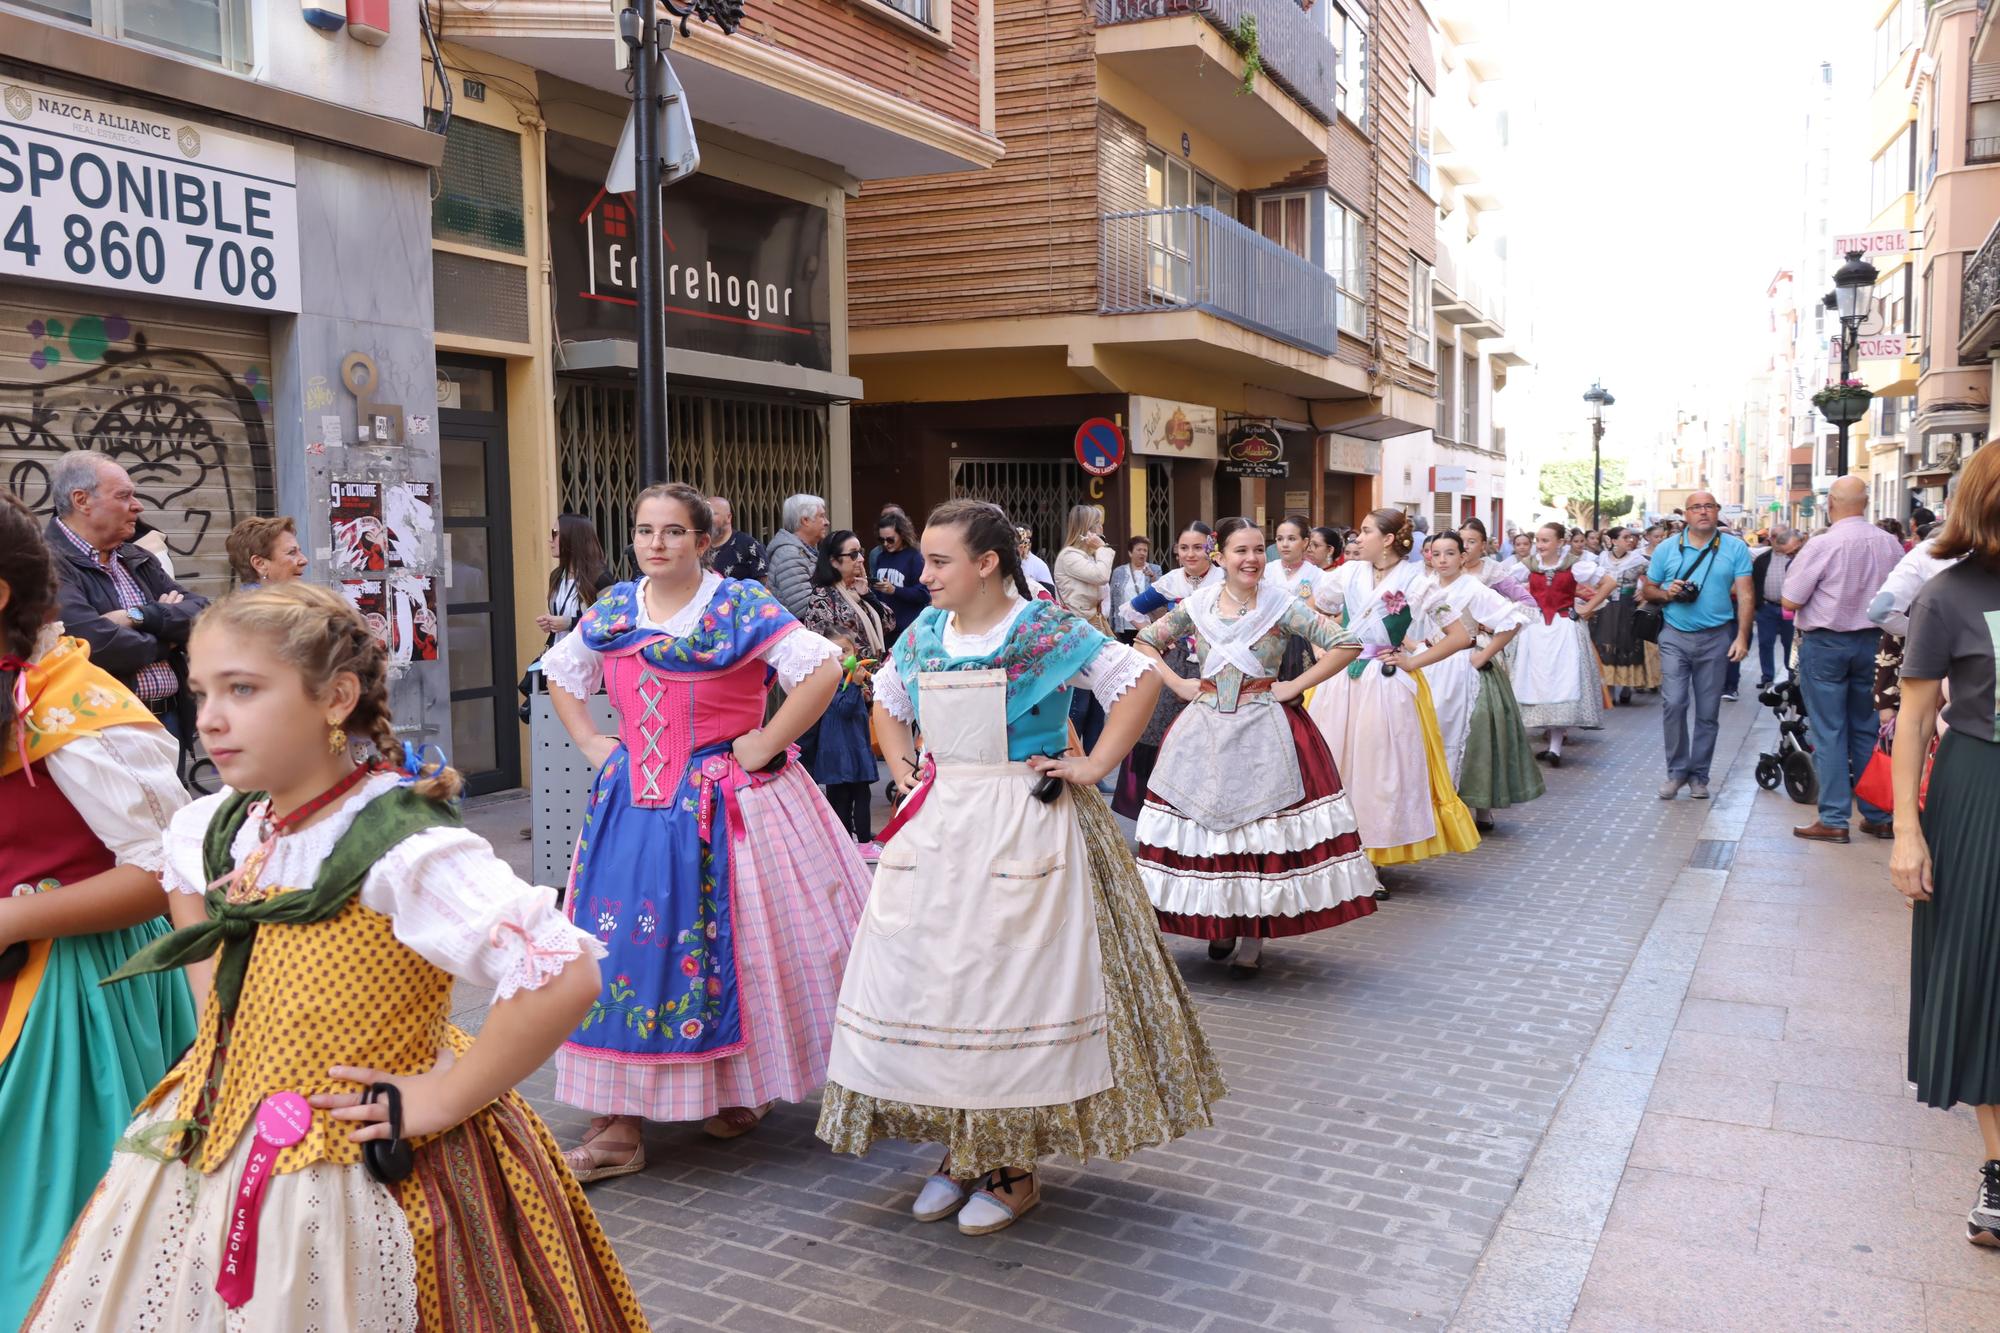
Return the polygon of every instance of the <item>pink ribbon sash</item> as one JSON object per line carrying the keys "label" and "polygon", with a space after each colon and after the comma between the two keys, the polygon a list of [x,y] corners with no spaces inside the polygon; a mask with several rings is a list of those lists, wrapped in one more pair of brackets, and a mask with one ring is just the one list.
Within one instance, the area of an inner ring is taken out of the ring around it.
{"label": "pink ribbon sash", "polygon": [[252,1149],[235,1193],[221,1271],[216,1282],[217,1295],[232,1309],[241,1307],[253,1296],[258,1243],[258,1220],[270,1173],[281,1150],[303,1140],[310,1127],[313,1111],[303,1095],[285,1090],[267,1097],[257,1109]]}

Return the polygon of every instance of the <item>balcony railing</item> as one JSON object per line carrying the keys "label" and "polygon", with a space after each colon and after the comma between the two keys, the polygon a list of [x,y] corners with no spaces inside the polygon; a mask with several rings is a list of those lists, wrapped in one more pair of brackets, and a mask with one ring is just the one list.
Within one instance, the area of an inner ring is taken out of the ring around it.
{"label": "balcony railing", "polygon": [[2000,136],[1970,137],[1967,142],[1966,159],[1968,163],[1989,163],[2000,159]]}
{"label": "balcony railing", "polygon": [[[2000,224],[1996,224],[1978,251],[1965,262],[1961,291],[1960,354],[1962,358],[1984,357],[1989,347],[2000,345]],[[1928,356],[1929,348],[1927,339],[1923,355]]]}
{"label": "balcony railing", "polygon": [[1336,50],[1316,17],[1305,12],[1295,0],[1095,0],[1096,23],[1101,27],[1195,14],[1234,41],[1246,17],[1254,20],[1259,58],[1264,74],[1322,123],[1334,123],[1336,103]]}
{"label": "balcony railing", "polygon": [[1196,308],[1288,344],[1323,355],[1332,355],[1337,345],[1338,291],[1332,274],[1205,205],[1111,214],[1101,218],[1099,311],[1106,314],[1130,314]]}

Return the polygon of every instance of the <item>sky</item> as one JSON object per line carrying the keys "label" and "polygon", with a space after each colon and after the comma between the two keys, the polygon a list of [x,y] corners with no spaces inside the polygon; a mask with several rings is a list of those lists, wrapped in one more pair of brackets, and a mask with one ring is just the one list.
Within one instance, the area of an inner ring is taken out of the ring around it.
{"label": "sky", "polygon": [[1835,231],[1866,229],[1867,153],[1864,136],[1875,0],[1686,0],[1670,6],[1619,0],[1512,0],[1508,53],[1516,183],[1507,210],[1510,263],[1527,265],[1536,383],[1523,433],[1546,441],[1584,425],[1583,394],[1598,377],[1618,399],[1607,420],[1605,452],[1631,457],[1636,473],[1677,409],[1709,410],[1739,397],[1747,378],[1767,364],[1770,336],[1765,293],[1776,271],[1801,262],[1807,110],[1817,100],[1820,63],[1831,62],[1839,108],[1831,189],[1853,207],[1835,209]]}

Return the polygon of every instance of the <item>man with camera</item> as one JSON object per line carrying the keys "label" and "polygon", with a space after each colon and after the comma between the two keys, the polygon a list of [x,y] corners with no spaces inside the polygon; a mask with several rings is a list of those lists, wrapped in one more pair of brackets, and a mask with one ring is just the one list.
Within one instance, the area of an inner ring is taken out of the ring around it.
{"label": "man with camera", "polygon": [[1877,718],[1873,701],[1876,655],[1882,631],[1867,615],[1869,602],[1904,557],[1900,540],[1867,521],[1868,487],[1860,477],[1843,476],[1830,486],[1826,506],[1829,527],[1810,541],[1785,571],[1782,606],[1793,611],[1800,638],[1798,678],[1808,717],[1818,781],[1818,820],[1793,829],[1795,836],[1812,841],[1847,843],[1852,808],[1860,804],[1862,832],[1886,839],[1894,836],[1890,811],[1856,800],[1852,786],[1868,765],[1877,743]]}
{"label": "man with camera", "polygon": [[1685,786],[1693,799],[1706,799],[1728,666],[1741,661],[1749,650],[1755,602],[1751,586],[1752,557],[1741,539],[1719,530],[1720,504],[1710,492],[1698,491],[1686,503],[1687,526],[1677,535],[1656,545],[1640,590],[1647,601],[1664,605],[1664,624],[1658,638],[1662,674],[1661,691],[1668,777],[1659,790],[1660,799],[1673,800]]}

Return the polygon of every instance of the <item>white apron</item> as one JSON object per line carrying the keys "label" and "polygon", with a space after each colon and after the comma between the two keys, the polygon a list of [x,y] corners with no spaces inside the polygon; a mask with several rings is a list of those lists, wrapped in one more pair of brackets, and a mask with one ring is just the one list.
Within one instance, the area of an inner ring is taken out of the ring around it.
{"label": "white apron", "polygon": [[1033,1107],[1071,1103],[1112,1087],[1102,966],[1084,837],[1067,790],[1047,805],[1031,796],[1038,777],[1024,764],[1007,761],[1005,671],[922,672],[916,681],[927,753],[937,766],[922,805],[885,846],[840,994],[828,1071],[829,1081],[878,1099],[964,1110]]}

